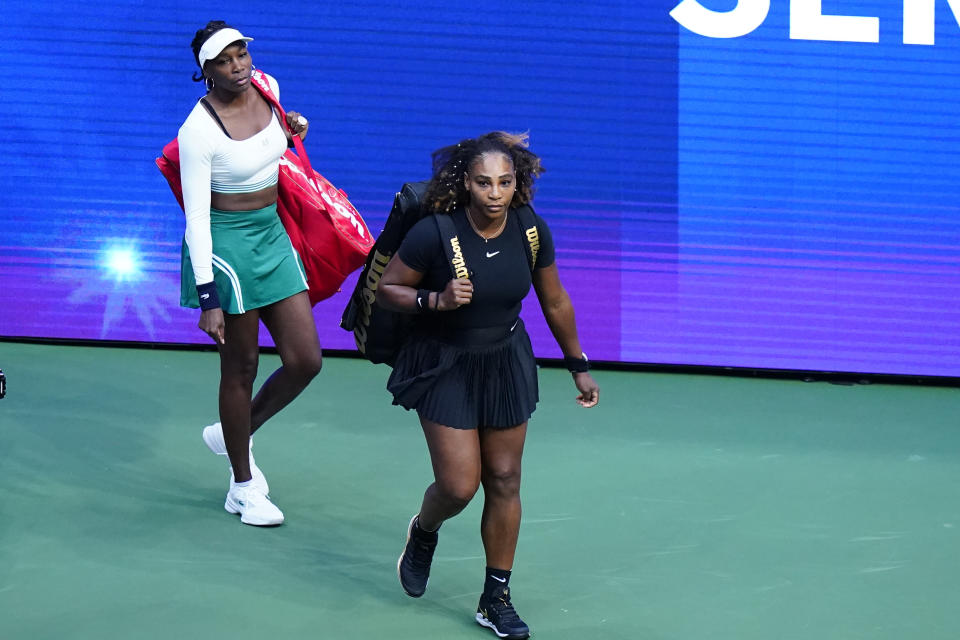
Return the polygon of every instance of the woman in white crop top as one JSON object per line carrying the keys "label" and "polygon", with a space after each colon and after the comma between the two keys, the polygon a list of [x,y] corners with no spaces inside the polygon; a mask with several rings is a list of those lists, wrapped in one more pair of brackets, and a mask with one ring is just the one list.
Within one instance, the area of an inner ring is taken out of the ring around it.
{"label": "woman in white crop top", "polygon": [[[284,516],[268,497],[269,488],[251,453],[251,434],[294,399],[320,370],[322,358],[302,264],[276,213],[279,160],[291,141],[270,104],[251,83],[252,64],[247,44],[251,39],[220,21],[211,21],[195,35],[192,46],[201,74],[193,79],[205,81],[208,91],[187,117],[178,134],[186,225],[183,249],[181,305],[201,308],[199,327],[217,343],[222,363],[219,391],[220,421],[203,429],[203,440],[214,453],[229,456],[232,474],[224,508],[247,524],[264,526],[281,524]],[[261,319],[273,338],[282,362],[252,399],[252,387],[257,373],[259,323]],[[308,123],[298,112],[287,112],[287,121],[296,135],[305,136]],[[276,81],[268,76],[274,94],[280,95]]]}

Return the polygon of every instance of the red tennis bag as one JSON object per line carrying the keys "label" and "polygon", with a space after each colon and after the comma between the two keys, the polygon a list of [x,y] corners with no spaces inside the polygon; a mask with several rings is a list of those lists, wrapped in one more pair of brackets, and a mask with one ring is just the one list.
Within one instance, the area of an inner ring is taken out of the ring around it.
{"label": "red tennis bag", "polygon": [[[313,170],[299,136],[291,135],[297,152],[288,149],[280,160],[277,210],[282,223],[305,266],[311,304],[315,304],[339,291],[341,285],[350,273],[364,265],[367,256],[374,243],[374,239],[359,213],[349,201],[345,193],[335,187],[320,174]],[[156,159],[157,166],[168,182],[180,206],[184,207],[180,177],[179,146],[176,138],[163,148],[162,155]],[[284,113],[261,70],[254,70],[251,82],[277,110],[285,128],[289,129]]]}

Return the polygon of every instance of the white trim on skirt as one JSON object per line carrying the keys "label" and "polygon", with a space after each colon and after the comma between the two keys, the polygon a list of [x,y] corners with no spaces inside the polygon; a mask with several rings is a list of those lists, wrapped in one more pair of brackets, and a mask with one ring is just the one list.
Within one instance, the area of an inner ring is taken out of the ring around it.
{"label": "white trim on skirt", "polygon": [[242,292],[239,278],[233,268],[224,260],[215,254],[213,254],[212,259],[213,265],[219,268],[229,279],[236,298],[238,309],[241,314],[245,313]]}

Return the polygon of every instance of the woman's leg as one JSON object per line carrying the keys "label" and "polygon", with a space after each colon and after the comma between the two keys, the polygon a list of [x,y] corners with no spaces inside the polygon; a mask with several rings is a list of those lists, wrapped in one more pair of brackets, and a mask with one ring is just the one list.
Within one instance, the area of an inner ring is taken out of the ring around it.
{"label": "woman's leg", "polygon": [[290,403],[305,388],[322,368],[322,357],[314,319],[307,292],[302,292],[260,309],[261,316],[276,345],[282,364],[261,387],[252,403],[250,417],[251,434],[274,415]]}
{"label": "woman's leg", "polygon": [[435,479],[425,492],[419,516],[420,527],[427,531],[434,531],[447,519],[456,515],[466,507],[479,488],[481,460],[479,439],[477,430],[458,429],[445,426],[420,417],[421,423],[430,453]]}
{"label": "woman's leg", "polygon": [[242,314],[225,314],[224,344],[219,346],[221,362],[221,375],[219,395],[219,410],[224,439],[236,482],[243,482],[251,479],[249,459],[249,448],[252,386],[257,374],[259,350],[258,342],[259,316],[257,309]]}
{"label": "woman's leg", "polygon": [[489,428],[480,430],[479,440],[482,463],[481,481],[484,489],[484,504],[481,522],[481,535],[485,550],[488,567],[510,571],[512,567],[518,538],[521,516],[520,484],[521,478],[521,462],[527,427],[524,423],[515,427],[504,429]]}
{"label": "woman's leg", "polygon": [[403,553],[398,561],[398,577],[403,588],[411,597],[419,597],[425,592],[433,556],[438,540],[437,530],[445,520],[459,513],[470,501],[478,489],[480,480],[480,455],[477,431],[451,428],[420,417],[421,423],[431,456],[435,480],[426,490],[419,514],[412,519],[408,528],[408,539]]}
{"label": "woman's leg", "polygon": [[478,604],[476,619],[479,624],[493,629],[499,637],[524,638],[529,637],[529,627],[518,615],[512,603],[509,585],[521,518],[521,506],[519,493],[521,472],[521,461],[527,424],[506,429],[484,429],[479,432],[482,461],[482,481],[485,497],[481,525],[481,533],[486,553],[487,567],[483,593]]}

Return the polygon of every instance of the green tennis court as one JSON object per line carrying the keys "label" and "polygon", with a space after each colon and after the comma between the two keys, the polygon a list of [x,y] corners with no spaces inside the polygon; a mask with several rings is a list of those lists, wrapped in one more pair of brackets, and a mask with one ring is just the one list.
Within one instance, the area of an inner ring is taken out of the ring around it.
{"label": "green tennis court", "polygon": [[[524,468],[524,520],[512,584],[514,604],[537,638],[688,640],[956,639],[960,634],[960,391],[955,388],[881,385],[848,386],[780,380],[608,371],[595,372],[603,393],[598,409],[580,410],[567,372],[541,370],[541,405],[531,422]],[[287,524],[271,530],[245,526],[221,507],[229,476],[224,459],[211,455],[199,438],[202,426],[215,420],[218,358],[213,352],[148,350],[0,343],[0,366],[8,376],[8,395],[0,404],[0,639],[138,638],[406,638],[479,639],[495,637],[472,622],[485,568],[479,536],[479,500],[443,527],[428,592],[418,601],[404,595],[394,573],[408,523],[430,478],[430,466],[415,415],[392,406],[384,385],[388,369],[355,359],[329,358],[315,384],[257,435],[255,451]],[[260,374],[267,375],[279,362],[275,355],[264,355]]]}

